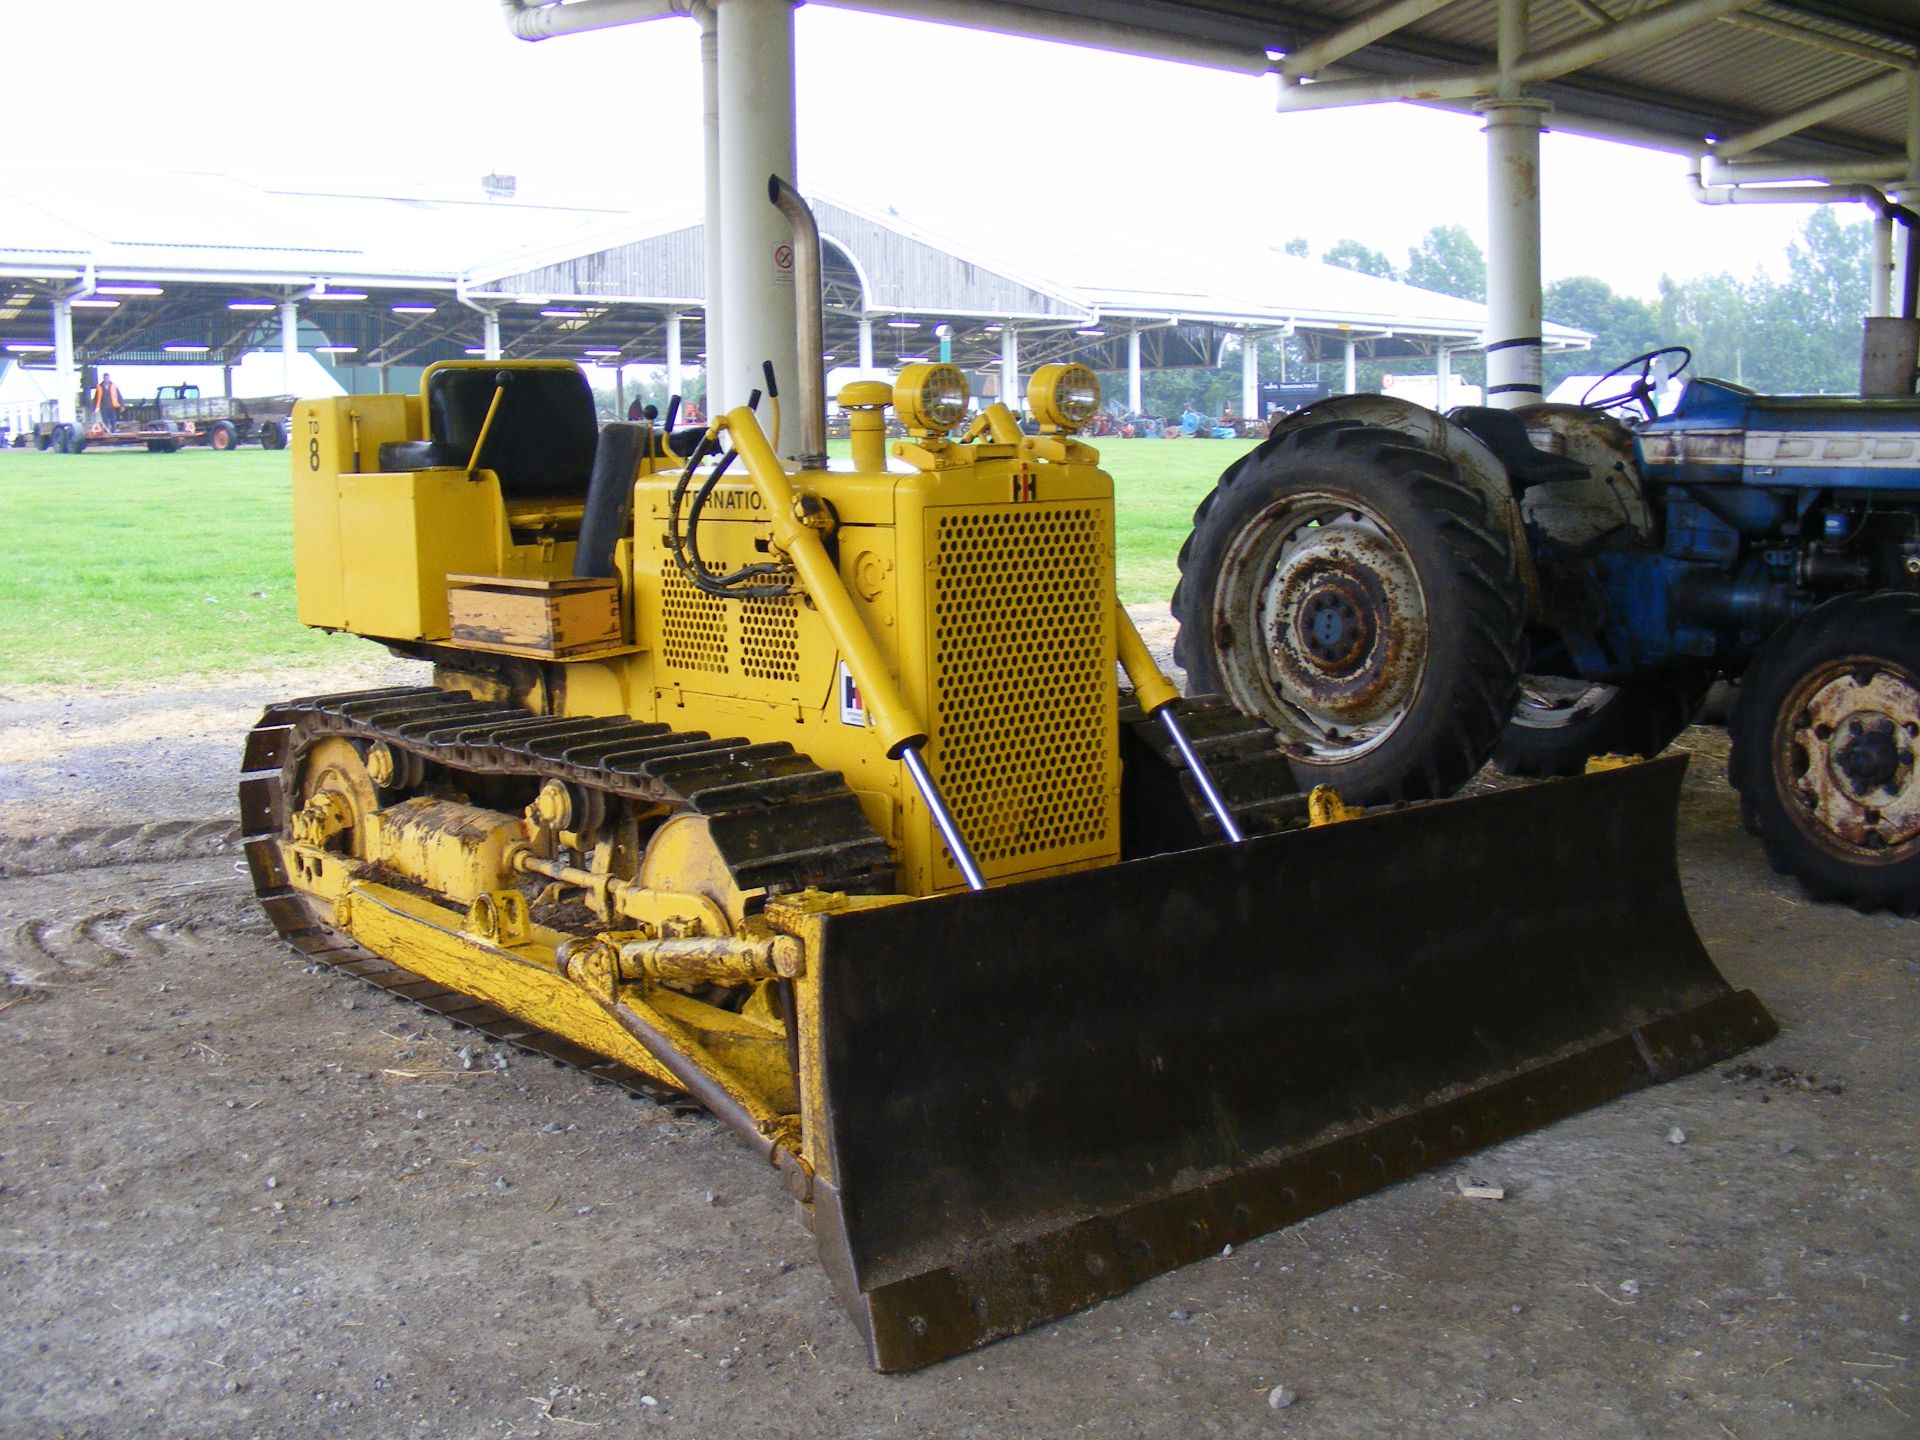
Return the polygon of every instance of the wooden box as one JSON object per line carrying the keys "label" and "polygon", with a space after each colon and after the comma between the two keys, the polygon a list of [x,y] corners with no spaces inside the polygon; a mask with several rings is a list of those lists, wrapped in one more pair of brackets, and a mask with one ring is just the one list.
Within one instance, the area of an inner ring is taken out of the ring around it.
{"label": "wooden box", "polygon": [[450,626],[453,643],[478,649],[552,659],[622,647],[624,640],[618,580],[611,578],[538,579],[460,574],[447,576]]}

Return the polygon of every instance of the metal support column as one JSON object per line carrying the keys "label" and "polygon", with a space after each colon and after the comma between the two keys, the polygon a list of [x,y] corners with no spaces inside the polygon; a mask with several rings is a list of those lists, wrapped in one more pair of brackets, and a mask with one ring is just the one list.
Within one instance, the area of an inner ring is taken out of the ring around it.
{"label": "metal support column", "polygon": [[1350,338],[1345,341],[1344,393],[1355,394],[1357,387],[1356,358],[1356,342]]}
{"label": "metal support column", "polygon": [[502,356],[502,346],[498,311],[493,309],[488,309],[482,312],[483,324],[483,342],[484,357],[488,360],[499,360]]}
{"label": "metal support column", "polygon": [[78,384],[75,365],[70,294],[61,294],[53,300],[53,339],[55,358],[55,400],[57,421],[65,423],[77,423],[76,404]]}
{"label": "metal support column", "polygon": [[1248,329],[1242,332],[1241,377],[1242,381],[1242,417],[1246,419],[1257,419],[1259,412],[1258,380],[1259,366],[1259,334]]}
{"label": "metal support column", "polygon": [[1451,371],[1451,349],[1442,343],[1436,346],[1436,372],[1435,409],[1444,412],[1450,407]]}
{"label": "metal support column", "polygon": [[[723,296],[721,390],[730,406],[764,385],[762,362],[771,361],[782,387],[797,394],[798,340],[793,267],[793,236],[788,222],[768,200],[768,177],[775,175],[797,185],[794,80],[794,21],[791,0],[721,0],[716,9],[719,101],[720,292]],[[775,452],[790,455],[793,445],[774,435]],[[797,436],[797,408],[789,405],[787,427]],[[710,345],[709,376],[714,375]],[[805,362],[818,366],[816,354]]]}
{"label": "metal support column", "polygon": [[665,324],[666,360],[666,392],[668,397],[684,394],[682,387],[682,317],[680,311],[669,311]]}
{"label": "metal support column", "polygon": [[1129,331],[1128,340],[1128,413],[1132,415],[1142,413],[1141,348],[1141,338],[1138,328]]}
{"label": "metal support column", "polygon": [[[1920,70],[1909,71],[1906,80],[1906,140],[1907,176],[1899,191],[1899,201],[1910,208],[1920,208]],[[1920,243],[1911,228],[1901,226],[1899,233],[1899,243],[1894,245],[1894,264],[1888,313],[1904,314],[1905,296],[1914,283],[1908,272]]]}
{"label": "metal support column", "polygon": [[282,388],[287,393],[296,393],[296,372],[299,353],[298,342],[298,305],[296,301],[286,299],[280,307],[280,332],[282,367]]}
{"label": "metal support column", "polygon": [[861,380],[870,380],[875,378],[873,355],[873,323],[871,317],[863,314],[858,321],[858,367]]}
{"label": "metal support column", "polygon": [[1894,267],[1894,222],[1890,216],[1876,215],[1872,221],[1869,273],[1870,289],[1868,315],[1872,317],[1884,317],[1893,314],[1892,303]]}
{"label": "metal support column", "polygon": [[701,28],[700,45],[702,85],[703,161],[703,312],[705,396],[704,411],[709,415],[721,415],[726,398],[724,355],[721,241],[723,219],[720,177],[720,116],[717,23],[712,2],[695,6],[695,13]]}
{"label": "metal support column", "polygon": [[1542,320],[1540,240],[1539,139],[1548,104],[1534,99],[1486,99],[1478,107],[1487,122],[1489,219],[1487,329],[1484,339],[1487,356],[1487,404],[1513,409],[1540,401],[1542,394]]}
{"label": "metal support column", "polygon": [[1018,383],[1019,370],[1017,332],[1010,324],[1002,330],[1000,360],[1002,401],[1017,415],[1022,412],[1023,396]]}

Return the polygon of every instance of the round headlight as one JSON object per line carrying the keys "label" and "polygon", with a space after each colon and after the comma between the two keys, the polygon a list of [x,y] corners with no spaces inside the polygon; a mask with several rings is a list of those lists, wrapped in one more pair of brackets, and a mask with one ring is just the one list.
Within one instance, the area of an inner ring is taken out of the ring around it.
{"label": "round headlight", "polygon": [[1074,431],[1088,422],[1097,411],[1101,397],[1098,379],[1088,367],[1077,364],[1049,364],[1036,370],[1029,383],[1027,396],[1029,407],[1037,420],[1045,427]]}
{"label": "round headlight", "polygon": [[932,435],[944,434],[966,418],[970,389],[965,375],[952,364],[918,362],[904,367],[894,386],[894,405],[901,422],[911,431]]}

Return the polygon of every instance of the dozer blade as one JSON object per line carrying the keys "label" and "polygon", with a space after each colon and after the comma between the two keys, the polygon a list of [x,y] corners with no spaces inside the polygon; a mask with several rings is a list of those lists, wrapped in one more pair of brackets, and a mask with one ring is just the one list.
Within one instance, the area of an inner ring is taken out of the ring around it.
{"label": "dozer blade", "polygon": [[1709,1065],[1774,1035],[1775,1023],[1751,993],[1733,991],[1711,962],[1684,909],[1673,846],[1683,757],[992,890],[828,916],[812,964],[819,984],[808,1089],[817,1162],[815,1221],[825,1262],[883,1371],[918,1367],[1084,1307],[1160,1273],[1623,1093]]}

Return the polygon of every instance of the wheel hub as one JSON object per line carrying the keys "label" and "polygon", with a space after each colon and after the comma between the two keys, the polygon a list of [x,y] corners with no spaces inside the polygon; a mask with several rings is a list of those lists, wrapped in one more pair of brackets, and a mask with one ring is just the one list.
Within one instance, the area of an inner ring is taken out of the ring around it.
{"label": "wheel hub", "polygon": [[1263,621],[1277,687],[1318,741],[1332,742],[1344,751],[1390,731],[1412,698],[1424,658],[1424,604],[1408,558],[1373,520],[1350,514],[1320,517],[1295,529],[1281,548],[1263,602]]}
{"label": "wheel hub", "polygon": [[1298,627],[1307,654],[1330,675],[1345,675],[1362,663],[1377,633],[1366,589],[1348,576],[1330,576],[1308,593],[1299,608]]}
{"label": "wheel hub", "polygon": [[1913,766],[1913,752],[1900,746],[1897,726],[1890,717],[1875,714],[1851,718],[1845,728],[1845,737],[1834,747],[1832,763],[1838,778],[1857,798],[1866,799],[1876,790],[1897,793],[1900,772]]}
{"label": "wheel hub", "polygon": [[1920,843],[1920,771],[1916,771],[1916,751],[1920,749],[1920,690],[1912,678],[1888,668],[1857,667],[1816,676],[1801,691],[1802,700],[1790,727],[1788,760],[1792,794],[1811,825],[1850,852],[1882,856]]}

